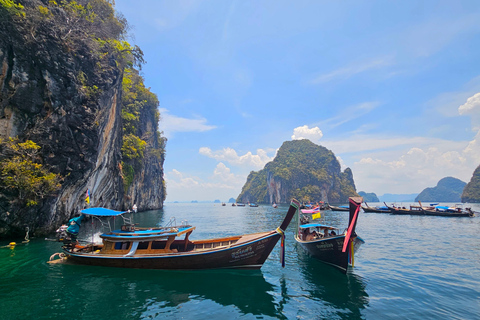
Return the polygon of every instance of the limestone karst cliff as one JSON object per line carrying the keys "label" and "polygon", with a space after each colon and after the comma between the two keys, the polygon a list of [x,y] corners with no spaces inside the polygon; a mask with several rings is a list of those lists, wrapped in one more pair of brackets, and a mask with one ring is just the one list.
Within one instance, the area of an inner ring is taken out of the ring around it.
{"label": "limestone karst cliff", "polygon": [[463,202],[474,203],[480,203],[480,166],[478,166],[473,173],[471,180],[468,182],[464,189],[461,198],[462,203]]}
{"label": "limestone karst cliff", "polygon": [[236,198],[238,202],[273,203],[288,203],[293,198],[303,201],[324,201],[330,203],[347,203],[350,196],[358,196],[355,190],[355,186],[351,169],[347,167],[342,173],[340,165],[333,152],[308,140],[304,139],[284,142],[273,161],[266,164],[263,170],[250,173],[240,195]]}
{"label": "limestone karst cliff", "polygon": [[[53,1],[25,0],[21,1],[5,1],[0,6],[0,140],[16,136],[21,141],[31,140],[40,147],[37,162],[52,172],[62,177],[61,186],[53,193],[36,199],[36,205],[27,205],[19,199],[19,191],[0,188],[0,235],[19,235],[24,233],[24,228],[28,226],[33,233],[41,234],[50,232],[85,206],[85,195],[87,188],[91,193],[91,205],[107,207],[113,209],[129,209],[135,202],[139,210],[161,208],[165,197],[163,174],[164,148],[165,140],[157,130],[158,115],[156,99],[144,99],[148,103],[136,102],[133,112],[125,104],[125,81],[126,69],[135,72],[134,68],[142,59],[141,50],[128,44],[124,39],[127,28],[126,21],[117,15],[109,1]],[[125,123],[131,114],[135,115],[132,128],[125,128]],[[126,140],[126,131],[139,142],[135,145]],[[135,155],[127,158],[124,148],[134,149]],[[8,155],[0,154],[0,161],[8,161]]]}

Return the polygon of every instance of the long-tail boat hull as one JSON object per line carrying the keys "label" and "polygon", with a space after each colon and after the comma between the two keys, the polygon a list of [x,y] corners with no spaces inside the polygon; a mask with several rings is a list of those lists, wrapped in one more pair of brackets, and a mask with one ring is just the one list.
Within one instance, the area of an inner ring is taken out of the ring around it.
{"label": "long-tail boat hull", "polygon": [[[345,239],[345,235],[341,235],[333,238],[323,239],[312,241],[308,241],[296,240],[306,252],[307,251],[309,255],[323,262],[324,263],[332,265],[338,268],[345,273],[347,272],[349,265],[352,265],[352,251],[351,247],[343,253],[342,249]],[[353,244],[353,253],[355,253],[364,241],[360,237],[356,237],[351,240]]]}
{"label": "long-tail boat hull", "polygon": [[[350,204],[349,209],[350,215],[348,228],[343,234],[338,233],[338,228],[317,223],[310,223],[308,217],[309,211],[303,211],[299,212],[297,231],[295,237],[297,242],[308,254],[324,263],[332,265],[338,268],[343,272],[346,273],[350,265],[354,266],[354,254],[364,242],[355,232],[356,225],[361,206],[363,199],[360,197],[351,197],[349,200]],[[313,215],[311,219],[315,219]]]}
{"label": "long-tail boat hull", "polygon": [[[76,243],[64,244],[62,254],[68,262],[79,264],[112,267],[150,269],[170,269],[181,270],[227,268],[236,268],[259,269],[264,263],[279,240],[282,239],[282,251],[281,258],[284,258],[284,248],[285,231],[299,207],[299,202],[293,200],[281,226],[272,231],[229,237],[201,240],[190,240],[189,236],[195,228],[189,225],[170,227],[148,228],[137,228],[134,224],[123,225],[121,230],[116,230],[102,234],[103,244],[90,244],[86,246],[80,246]],[[125,213],[101,208],[84,209],[82,213],[94,216],[115,216]],[[185,239],[176,239],[181,235],[185,235]]]}
{"label": "long-tail boat hull", "polygon": [[[251,241],[247,241],[242,243],[209,249],[194,250],[185,252],[180,252],[160,254],[136,254],[132,256],[108,254],[104,254],[78,251],[72,252],[65,248],[64,252],[72,262],[80,264],[113,267],[149,269],[201,269],[224,268],[240,268],[257,269],[261,267],[281,237],[282,236],[275,231],[255,235],[247,235],[255,237]],[[221,241],[216,241],[204,242],[207,240],[199,240],[198,243],[208,243],[213,246]],[[190,241],[189,246],[195,246],[195,241]],[[184,245],[179,243],[176,247]],[[219,240],[228,240],[228,238]]]}
{"label": "long-tail boat hull", "polygon": [[474,213],[470,210],[457,212],[445,211],[428,210],[424,209],[424,215],[428,216],[432,216],[451,217],[474,217]]}

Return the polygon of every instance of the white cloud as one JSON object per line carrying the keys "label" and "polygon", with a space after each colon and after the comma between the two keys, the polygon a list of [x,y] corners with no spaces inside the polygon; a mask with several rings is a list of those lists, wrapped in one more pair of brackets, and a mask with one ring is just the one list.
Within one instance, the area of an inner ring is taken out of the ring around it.
{"label": "white cloud", "polygon": [[470,115],[471,117],[472,124],[472,128],[475,132],[476,131],[480,130],[480,92],[468,98],[466,102],[460,106],[459,105],[458,111],[460,115]]}
{"label": "white cloud", "polygon": [[314,127],[310,128],[306,125],[303,126],[299,127],[298,127],[293,130],[293,134],[291,137],[292,140],[295,140],[308,139],[313,142],[316,143],[323,137],[323,133],[322,132],[318,127]]}
{"label": "white cloud", "polygon": [[231,172],[230,168],[226,167],[226,165],[221,162],[219,163],[218,163],[214,170],[214,172],[213,176],[215,180],[217,180],[225,182],[236,182],[236,178],[234,174],[232,173]]}
{"label": "white cloud", "polygon": [[168,139],[172,136],[174,132],[202,132],[211,130],[216,128],[216,126],[207,124],[207,119],[200,117],[193,119],[184,118],[173,115],[171,115],[167,109],[160,108],[161,118],[159,122],[159,130],[164,132],[164,134]]}
{"label": "white cloud", "polygon": [[201,147],[198,152],[201,154],[219,161],[224,161],[229,163],[233,165],[245,167],[250,167],[255,170],[262,169],[266,163],[273,160],[273,157],[269,157],[266,150],[262,149],[257,149],[257,154],[255,155],[250,151],[243,155],[239,156],[235,150],[231,148],[226,148],[217,151],[213,151],[207,147]]}
{"label": "white cloud", "polygon": [[168,184],[172,184],[171,186],[175,188],[179,188],[188,189],[194,188],[200,185],[200,179],[197,177],[190,177],[186,176],[174,168],[171,172],[166,174],[165,176],[165,180],[166,180]]}
{"label": "white cloud", "polygon": [[220,162],[215,168],[212,175],[205,179],[183,173],[175,169],[165,174],[165,179],[167,186],[167,201],[189,201],[193,200],[206,201],[212,201],[217,198],[226,201],[232,197],[236,197],[240,192],[242,187],[246,180],[245,176],[233,174],[229,168]]}
{"label": "white cloud", "polygon": [[460,179],[466,182],[470,180],[473,172],[480,162],[480,153],[478,141],[480,134],[477,134],[477,137],[466,146],[462,149],[456,150],[442,150],[436,147],[424,148],[413,147],[396,159],[389,160],[385,160],[381,158],[365,157],[353,164],[352,168],[357,186],[357,190],[361,190],[369,192],[374,192],[380,195],[387,193],[414,193],[421,192],[424,188],[435,186],[439,180],[445,177],[450,176]]}
{"label": "white cloud", "polygon": [[458,109],[458,110],[461,115],[468,114],[476,114],[480,113],[480,93],[476,93],[476,94],[468,98],[465,104],[461,105]]}
{"label": "white cloud", "polygon": [[473,161],[477,160],[476,164],[480,163],[480,130],[479,130],[473,140],[469,142],[467,146],[463,151],[464,154],[467,159],[473,159]]}

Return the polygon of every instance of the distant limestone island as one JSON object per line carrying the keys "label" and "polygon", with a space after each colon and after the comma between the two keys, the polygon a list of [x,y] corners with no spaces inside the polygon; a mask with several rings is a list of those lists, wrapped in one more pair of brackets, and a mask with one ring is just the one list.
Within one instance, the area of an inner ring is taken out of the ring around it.
{"label": "distant limestone island", "polygon": [[375,193],[367,193],[363,191],[361,191],[357,193],[362,197],[364,202],[381,202]]}
{"label": "distant limestone island", "polygon": [[430,202],[434,201],[443,202],[461,202],[462,193],[466,185],[466,183],[456,178],[450,177],[445,177],[439,181],[435,187],[430,187],[423,190],[415,199],[415,201],[425,201]]}
{"label": "distant limestone island", "polygon": [[342,173],[340,164],[332,151],[322,146],[317,145],[308,140],[285,141],[278,151],[274,160],[266,164],[263,170],[250,173],[245,184],[236,200],[243,203],[289,203],[293,197],[302,202],[316,202],[323,201],[334,204],[347,203],[350,196],[358,196],[355,186],[351,169],[347,167]]}

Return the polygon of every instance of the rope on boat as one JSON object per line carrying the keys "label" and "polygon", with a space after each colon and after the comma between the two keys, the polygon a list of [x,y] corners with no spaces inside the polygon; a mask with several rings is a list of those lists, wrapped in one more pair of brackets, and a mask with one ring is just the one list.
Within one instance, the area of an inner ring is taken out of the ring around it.
{"label": "rope on boat", "polygon": [[284,230],[283,230],[279,227],[277,227],[276,232],[280,234],[281,238],[281,246],[280,259],[282,267],[285,267],[285,234]]}
{"label": "rope on boat", "polygon": [[24,243],[28,243],[30,241],[29,236],[29,228],[27,225],[26,230],[26,234],[24,239],[26,240],[24,241],[22,242]]}
{"label": "rope on boat", "polygon": [[51,261],[55,260],[55,258],[57,255],[60,260],[66,259],[66,255],[64,253],[58,252],[56,253],[55,253],[50,257],[49,261]]}
{"label": "rope on boat", "polygon": [[284,236],[284,230],[283,230],[279,227],[277,227],[276,232],[283,236]]}

